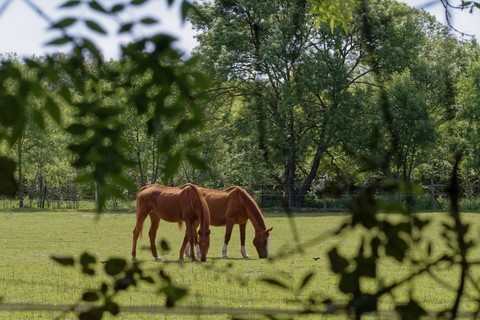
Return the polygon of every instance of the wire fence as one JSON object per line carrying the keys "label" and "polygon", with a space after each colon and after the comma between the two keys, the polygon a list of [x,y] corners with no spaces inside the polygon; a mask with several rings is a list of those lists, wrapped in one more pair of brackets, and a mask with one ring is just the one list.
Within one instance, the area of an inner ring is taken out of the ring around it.
{"label": "wire fence", "polygon": [[[84,195],[73,198],[65,197],[46,197],[40,201],[38,198],[31,198],[27,197],[23,199],[22,204],[19,198],[8,198],[4,196],[0,196],[0,209],[6,209],[8,210],[21,208],[28,209],[42,209],[65,210],[79,210],[86,211],[95,210],[97,206],[95,195]],[[117,210],[121,211],[130,210],[135,210],[135,198],[130,196],[123,199],[111,199],[107,200],[103,209],[107,211],[113,211]]]}
{"label": "wire fence", "polygon": [[[403,205],[409,204],[413,209],[418,211],[439,210],[449,210],[450,202],[447,190],[448,184],[432,184],[420,186],[423,190],[416,194],[398,194],[376,193],[376,198],[384,201],[393,202]],[[304,208],[314,208],[321,211],[340,211],[345,212],[351,207],[359,192],[331,192],[326,184],[319,186],[311,186],[309,191],[300,206]],[[280,207],[284,206],[287,201],[285,186],[273,185],[254,185],[250,189],[254,197],[262,208]],[[461,187],[460,204],[462,211],[476,211],[480,210],[480,185],[472,184],[468,184]]]}
{"label": "wire fence", "polygon": [[[97,208],[95,194],[84,194],[74,192],[62,193],[63,188],[56,188],[51,190],[47,189],[44,193],[32,192],[26,194],[23,199],[0,196],[0,209],[12,209],[19,208],[76,210],[93,210]],[[449,210],[449,201],[446,184],[436,184],[422,185],[423,191],[419,194],[410,195],[392,194],[377,194],[377,199],[404,204],[413,205],[413,209],[418,211],[439,210]],[[317,211],[331,211],[346,212],[350,207],[358,193],[352,192],[334,193],[330,192],[326,184],[311,186],[299,208],[311,208]],[[286,186],[269,184],[271,185],[253,185],[246,188],[262,208],[283,208],[287,202]],[[462,186],[460,203],[462,211],[480,211],[480,185],[470,184]],[[131,211],[135,210],[135,194],[126,193],[124,199],[108,199],[103,210],[124,210]]]}

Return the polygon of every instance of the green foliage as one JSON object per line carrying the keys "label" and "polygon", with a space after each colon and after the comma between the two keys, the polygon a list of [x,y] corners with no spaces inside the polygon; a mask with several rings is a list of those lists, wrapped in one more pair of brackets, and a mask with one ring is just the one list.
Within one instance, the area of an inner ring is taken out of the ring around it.
{"label": "green foliage", "polygon": [[[339,177],[369,172],[351,205],[349,219],[334,232],[340,239],[356,233],[358,240],[349,252],[336,243],[326,252],[331,272],[337,275],[339,292],[348,299],[346,310],[356,318],[377,310],[385,297],[393,297],[396,310],[402,318],[419,318],[427,313],[420,300],[411,293],[408,299],[395,299],[396,290],[445,267],[461,270],[453,292],[453,303],[442,311],[456,317],[468,286],[478,289],[472,271],[477,264],[468,257],[478,244],[469,234],[470,225],[463,222],[459,213],[461,154],[467,154],[467,176],[476,174],[478,82],[478,45],[455,42],[426,15],[393,1],[303,2],[280,1],[266,2],[248,0],[207,2],[197,8],[185,0],[180,3],[182,21],[189,16],[200,32],[196,58],[184,59],[173,46],[175,39],[165,34],[156,34],[137,39],[121,47],[121,59],[107,63],[90,35],[76,35],[73,29],[82,24],[90,34],[109,35],[104,23],[83,17],[62,17],[50,26],[61,34],[48,43],[52,46],[69,45],[71,53],[21,61],[14,56],[2,60],[0,74],[0,193],[13,196],[24,184],[23,169],[30,169],[26,179],[46,185],[45,176],[63,176],[73,166],[76,172],[65,179],[96,187],[101,211],[107,199],[136,190],[135,178],[141,185],[159,180],[173,182],[181,167],[187,175],[208,168],[201,159],[205,155],[214,164],[219,158],[238,160],[232,165],[226,160],[212,166],[210,174],[223,183],[219,170],[239,181],[272,181],[283,187],[290,206],[300,206],[323,165],[336,172]],[[121,309],[116,297],[134,286],[158,285],[157,292],[165,296],[165,304],[169,309],[188,297],[192,289],[177,285],[171,274],[160,267],[155,276],[147,274],[141,263],[131,263],[120,256],[102,261],[105,280],[97,288],[84,290],[78,305],[88,303],[88,308],[79,312],[79,319],[100,319],[106,314],[117,315]],[[419,188],[412,181],[440,175],[453,167],[450,187],[451,211],[440,230],[440,238],[447,250],[437,255],[433,241],[423,237],[432,221],[415,215],[413,199]],[[66,1],[60,8],[85,7],[117,23],[117,34],[130,34],[138,27],[158,24],[157,19],[147,15],[128,22],[117,20],[118,15],[150,2],[145,0],[104,4],[93,1]],[[321,304],[315,295],[305,292],[316,277],[314,272],[307,271],[295,282],[269,276],[260,277],[257,281],[287,293],[308,312]],[[77,258],[66,255],[53,256],[52,260],[65,267],[77,267],[85,278],[98,277],[101,267],[95,255],[85,252]],[[392,280],[382,277],[379,267],[383,261],[412,267],[406,274]],[[406,198],[406,205],[378,200],[377,194],[400,194]],[[216,115],[205,131],[201,130],[205,112]],[[431,152],[443,140],[437,154],[445,154],[441,160],[432,159]],[[213,80],[214,88],[205,94],[209,80],[201,71],[206,71]],[[299,247],[299,239],[292,219],[293,242]],[[323,300],[329,307],[338,298],[338,294]],[[332,164],[337,157],[346,158],[345,165]],[[478,7],[477,2],[462,2],[462,7]],[[352,163],[356,167],[345,174],[340,171]],[[214,128],[226,120],[231,128]],[[161,242],[162,251],[170,251],[169,243]],[[469,53],[469,62],[462,62],[462,52]],[[16,145],[17,159],[8,154]],[[382,213],[401,213],[396,219]],[[318,20],[317,28],[312,28],[312,18]],[[201,140],[212,144],[201,149]],[[462,108],[456,109],[457,94]],[[68,153],[58,150],[68,145]],[[462,90],[460,95],[456,90],[457,82]],[[138,165],[139,179],[133,167]],[[199,174],[198,180],[210,178]],[[248,178],[242,175],[248,167]]]}
{"label": "green foliage", "polygon": [[[229,144],[231,156],[247,167],[262,171],[264,179],[283,188],[289,207],[305,204],[305,198],[320,172],[328,172],[335,176],[348,175],[347,171],[356,178],[362,174],[356,165],[365,166],[364,161],[371,161],[370,176],[404,177],[409,179],[423,175],[418,168],[427,161],[438,136],[436,129],[445,120],[443,111],[452,109],[452,83],[455,78],[455,71],[447,72],[446,64],[454,68],[459,59],[448,59],[447,47],[453,44],[438,25],[432,25],[430,17],[396,2],[368,1],[367,12],[355,11],[356,19],[347,33],[326,28],[311,28],[310,6],[288,5],[281,1],[267,4],[247,1],[234,5],[221,2],[201,5],[199,10],[206,19],[192,17],[192,23],[201,30],[197,52],[204,68],[214,80],[212,97],[213,103],[222,105],[232,124],[224,134],[240,137]],[[389,99],[393,131],[386,127],[381,104],[384,99]],[[379,88],[374,86],[376,73],[384,79],[386,88]],[[384,154],[394,137],[397,154]],[[440,61],[436,64],[430,55],[433,47]],[[367,17],[368,29],[364,28],[364,21],[359,17]],[[371,177],[359,178],[361,184]],[[250,181],[259,179],[255,173]],[[375,48],[374,55],[368,48]],[[380,162],[389,162],[386,167]],[[242,33],[237,30],[250,30]],[[220,130],[213,126],[211,130]]]}
{"label": "green foliage", "polygon": [[[52,23],[51,28],[61,30],[61,36],[50,41],[50,45],[69,45],[72,49],[71,54],[49,56],[42,60],[26,59],[25,64],[9,59],[3,61],[0,82],[5,90],[0,91],[0,102],[2,106],[0,117],[0,142],[7,141],[11,146],[19,142],[25,133],[27,121],[31,118],[41,132],[47,132],[46,117],[50,116],[58,126],[63,124],[60,110],[70,109],[64,130],[71,137],[68,148],[72,155],[71,164],[81,173],[77,178],[77,183],[96,183],[100,210],[108,198],[121,196],[125,190],[133,191],[137,188],[124,173],[124,169],[133,166],[125,139],[127,126],[118,118],[130,109],[146,117],[150,135],[158,134],[158,147],[166,157],[163,175],[168,179],[177,171],[179,161],[185,159],[198,167],[204,167],[202,161],[190,152],[192,144],[198,143],[185,138],[181,145],[177,139],[200,127],[202,116],[201,108],[196,102],[208,83],[203,75],[195,70],[195,60],[182,60],[179,52],[172,48],[173,38],[163,34],[156,34],[136,40],[122,47],[122,58],[117,62],[105,62],[94,41],[85,36],[75,36],[73,30],[76,24],[82,22],[93,33],[108,34],[100,22],[80,17],[67,16]],[[116,17],[118,13],[144,4],[149,1],[134,1],[129,4],[117,3],[102,5],[95,1],[67,1],[60,8],[67,8],[84,6],[103,15],[104,19],[118,21]],[[152,25],[157,23],[156,19],[141,15],[127,30],[125,25],[119,27],[119,33],[130,32],[135,24]],[[13,181],[15,166],[8,164],[5,158],[5,181]],[[5,183],[2,188],[4,194],[13,195],[16,191],[15,185]],[[182,4],[184,18],[192,7],[191,4]]]}
{"label": "green foliage", "polygon": [[480,95],[477,93],[480,86],[478,79],[480,72],[480,63],[478,57],[479,47],[476,43],[467,49],[466,54],[470,57],[460,78],[459,83],[459,102],[460,106],[457,117],[459,121],[454,124],[453,132],[458,132],[458,136],[456,142],[457,147],[462,149],[466,155],[466,168],[470,175],[474,180],[478,169],[478,165],[480,161],[477,150],[479,136],[478,123],[480,116],[478,109],[478,104],[480,101]]}
{"label": "green foliage", "polygon": [[[354,19],[354,13],[359,7],[368,3],[368,1],[360,0],[352,0],[339,2],[330,0],[326,1],[324,0],[309,0],[312,6],[311,11],[315,18],[317,25],[328,24],[333,33],[334,28],[339,24],[347,33]],[[439,1],[438,5],[442,4],[445,9],[448,23],[452,28],[450,17],[454,13],[451,11],[460,10],[467,10],[471,13],[476,9],[480,9],[480,2],[474,1],[463,1],[459,4],[447,0],[445,1]],[[434,3],[430,3],[432,6]]]}
{"label": "green foliage", "polygon": [[323,24],[328,24],[330,28],[331,32],[333,32],[335,27],[339,24],[345,32],[348,32],[349,27],[353,20],[354,12],[358,4],[358,0],[354,0],[344,1],[340,2],[332,0],[328,1],[324,1],[308,0],[312,5],[311,13],[314,15],[316,22],[319,26]]}

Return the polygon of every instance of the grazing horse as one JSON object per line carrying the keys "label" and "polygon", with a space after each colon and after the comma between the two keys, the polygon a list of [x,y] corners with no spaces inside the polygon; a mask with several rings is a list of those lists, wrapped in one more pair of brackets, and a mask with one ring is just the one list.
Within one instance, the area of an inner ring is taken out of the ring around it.
{"label": "grazing horse", "polygon": [[[142,231],[144,221],[149,215],[151,220],[151,225],[149,233],[152,254],[156,261],[162,260],[158,256],[155,243],[156,234],[161,219],[170,222],[177,222],[180,226],[183,221],[186,225],[186,234],[184,242],[181,247],[179,261],[183,261],[183,257],[186,244],[186,241],[190,241],[191,247],[191,252],[193,252],[193,244],[197,238],[195,233],[198,226],[200,225],[199,236],[199,242],[201,261],[206,261],[206,257],[210,243],[210,215],[208,206],[204,198],[195,185],[190,185],[181,190],[181,189],[156,185],[149,185],[141,188],[137,194],[136,203],[136,224],[133,233],[132,260],[136,261],[136,246],[138,238]],[[192,260],[195,260],[195,255],[191,254]]]}
{"label": "grazing horse", "polygon": [[[223,190],[217,190],[197,187],[199,191],[203,194],[210,210],[210,223],[214,226],[226,226],[224,242],[222,249],[222,257],[227,258],[227,246],[230,240],[233,227],[235,224],[239,224],[240,232],[241,253],[244,258],[249,258],[245,246],[245,234],[247,221],[250,220],[255,230],[255,236],[253,240],[254,245],[260,258],[267,258],[269,254],[269,236],[270,232],[273,228],[266,229],[265,221],[260,209],[251,196],[242,188],[236,186]],[[182,189],[191,186],[193,184],[187,184],[180,187]]]}

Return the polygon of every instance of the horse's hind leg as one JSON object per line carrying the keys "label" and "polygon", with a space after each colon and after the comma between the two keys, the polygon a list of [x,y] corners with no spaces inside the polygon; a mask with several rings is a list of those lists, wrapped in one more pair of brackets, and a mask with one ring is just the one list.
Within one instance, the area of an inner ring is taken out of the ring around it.
{"label": "horse's hind leg", "polygon": [[140,232],[136,226],[135,226],[133,230],[133,238],[132,249],[131,254],[133,262],[138,260],[136,256],[136,247],[138,238],[140,234]]}
{"label": "horse's hind leg", "polygon": [[133,230],[133,238],[132,249],[131,253],[133,261],[137,261],[136,252],[136,248],[138,239],[140,234],[141,234],[143,226],[145,220],[148,215],[148,213],[144,213],[140,211],[141,212],[137,212],[136,219],[136,224]]}
{"label": "horse's hind leg", "polygon": [[161,260],[158,256],[155,242],[156,238],[156,234],[159,226],[160,220],[155,214],[150,214],[151,220],[151,225],[149,233],[149,235],[151,247],[152,256],[154,257],[155,261],[159,261]]}
{"label": "horse's hind leg", "polygon": [[246,223],[243,223],[239,225],[240,233],[240,251],[243,258],[246,259],[250,258],[246,251],[245,243],[246,233]]}

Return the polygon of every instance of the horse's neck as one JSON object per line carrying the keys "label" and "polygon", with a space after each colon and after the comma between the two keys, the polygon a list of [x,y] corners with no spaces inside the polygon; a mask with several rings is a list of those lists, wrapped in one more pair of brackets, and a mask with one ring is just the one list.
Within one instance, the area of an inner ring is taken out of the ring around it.
{"label": "horse's neck", "polygon": [[248,217],[252,224],[256,232],[261,231],[265,231],[266,229],[266,227],[264,221],[259,219],[257,216],[259,213],[258,214],[254,214],[251,210],[247,208],[247,213]]}
{"label": "horse's neck", "polygon": [[[187,184],[181,192],[187,192],[187,196],[192,198],[189,200],[193,200],[192,197],[199,201],[192,201],[191,204],[193,207],[195,212],[197,212],[198,219],[201,226],[201,230],[205,231],[209,230],[210,222],[210,216],[207,204],[202,194],[198,191],[197,187],[193,185]],[[195,208],[198,204],[199,208]]]}
{"label": "horse's neck", "polygon": [[248,218],[252,224],[254,229],[258,232],[259,231],[265,231],[266,229],[266,227],[261,225],[259,221],[253,216],[249,214],[248,217]]}
{"label": "horse's neck", "polygon": [[242,193],[242,196],[245,208],[248,218],[251,222],[256,232],[261,231],[265,231],[266,227],[265,222],[259,208],[258,207],[248,195]]}
{"label": "horse's neck", "polygon": [[200,209],[201,217],[199,217],[200,223],[202,228],[201,228],[204,232],[210,229],[210,213],[206,201],[200,193],[195,193],[198,197],[199,203],[201,208]]}

